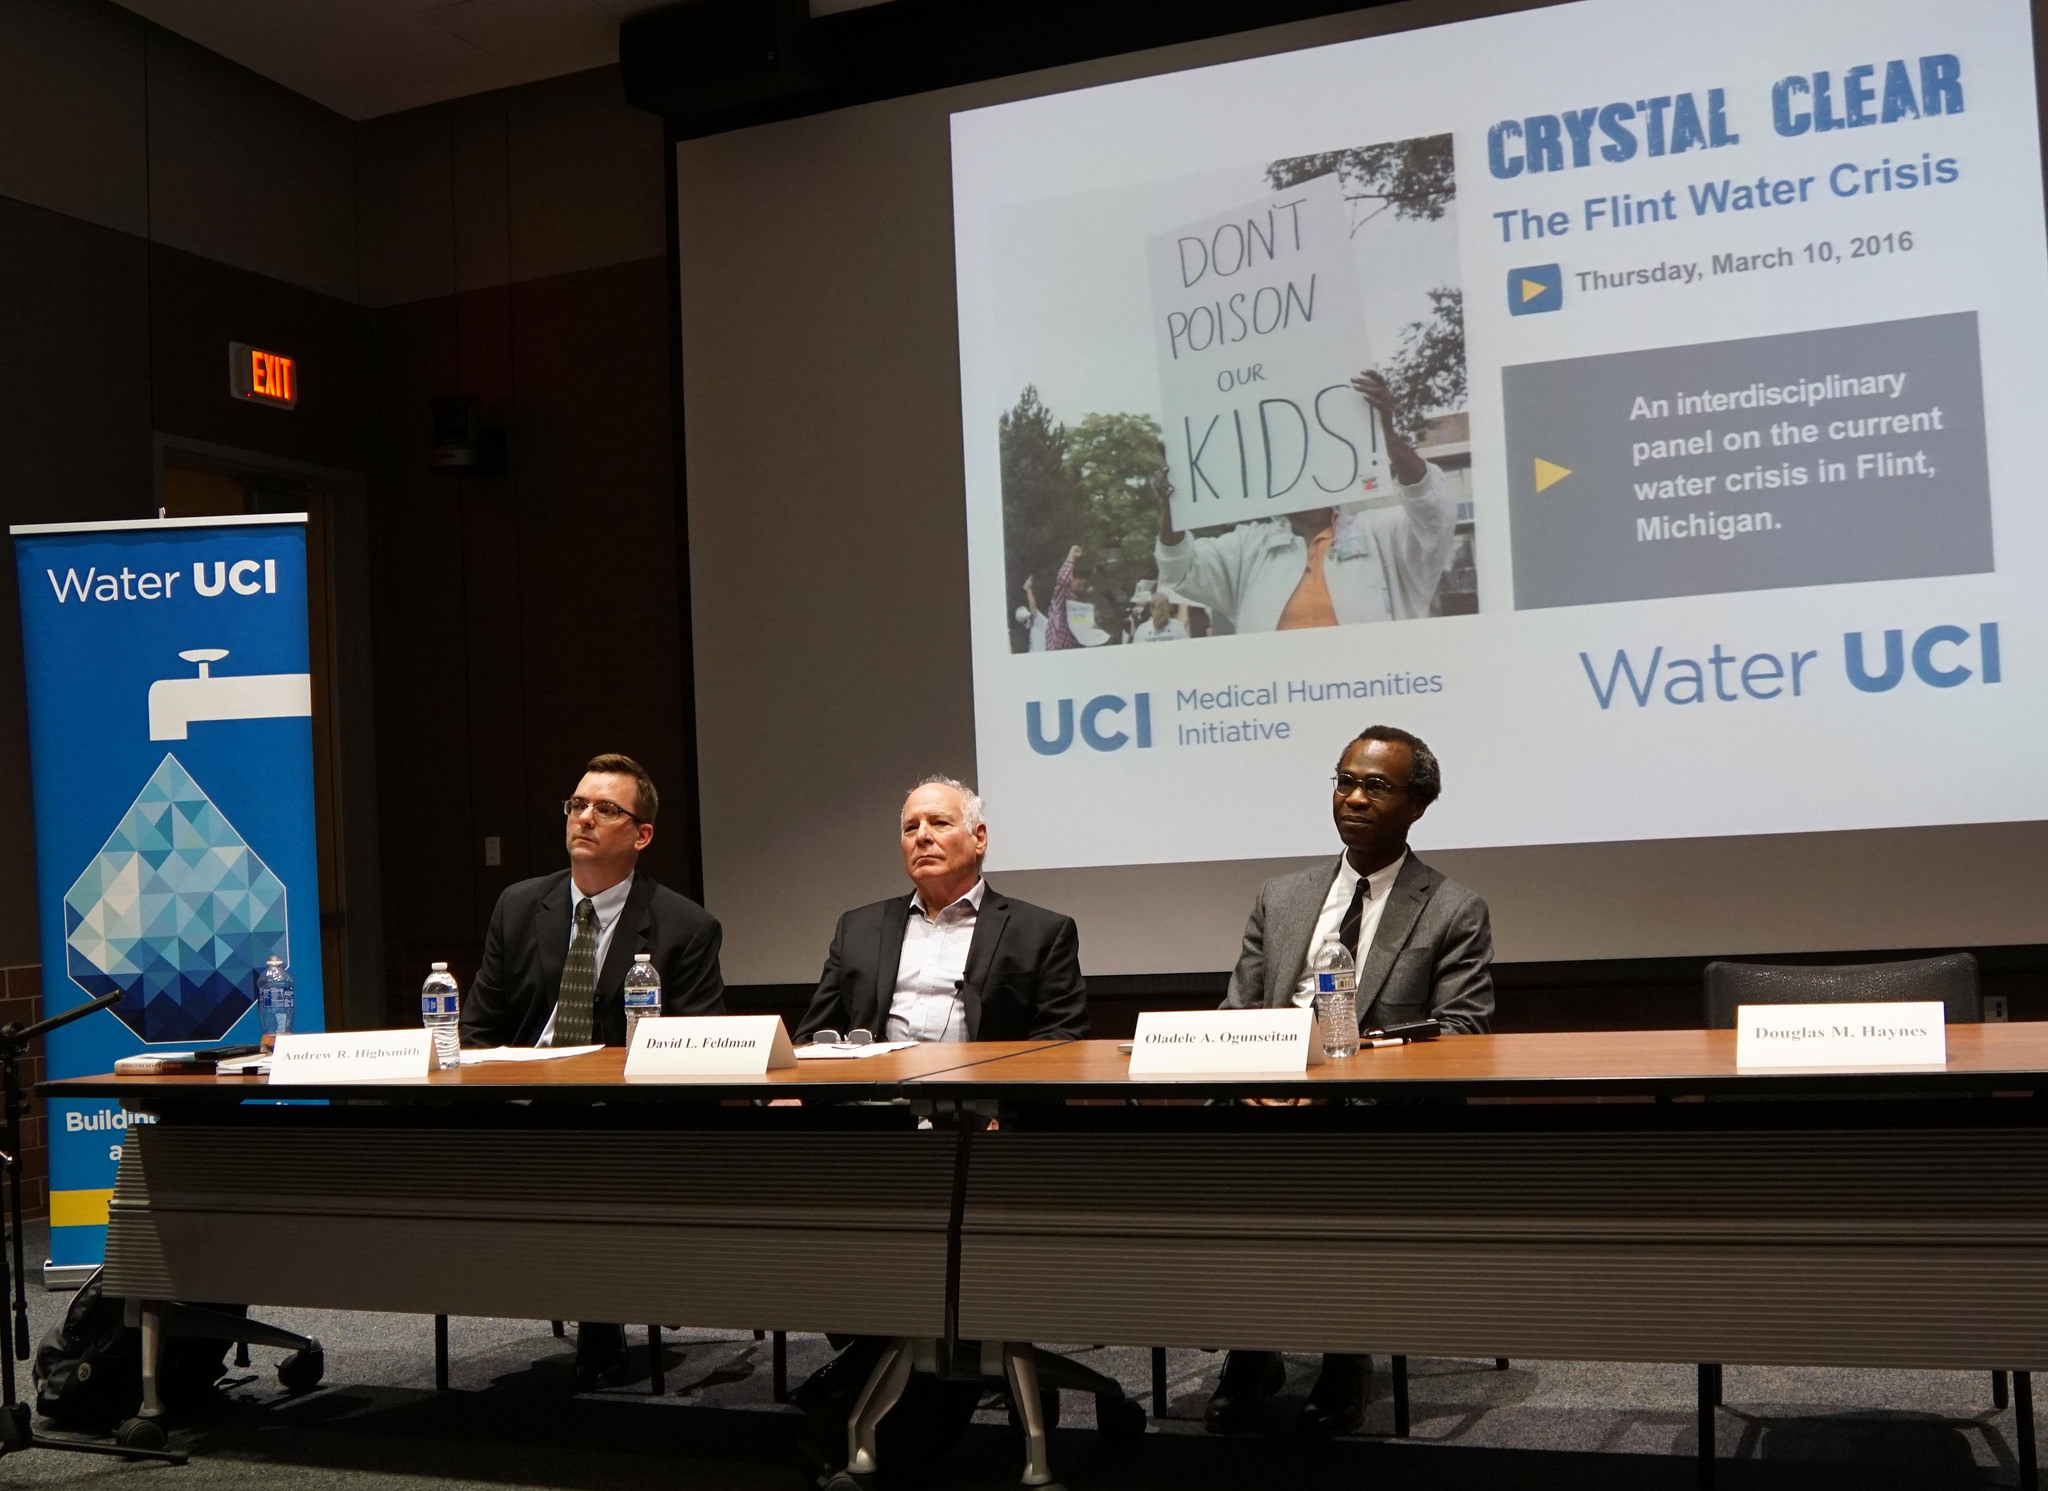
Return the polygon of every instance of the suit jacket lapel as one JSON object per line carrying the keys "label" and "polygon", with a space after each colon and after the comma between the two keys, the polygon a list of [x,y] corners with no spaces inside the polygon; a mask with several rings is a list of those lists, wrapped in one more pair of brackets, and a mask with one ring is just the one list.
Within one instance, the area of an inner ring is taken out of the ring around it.
{"label": "suit jacket lapel", "polygon": [[1327,872],[1310,883],[1310,889],[1298,900],[1281,907],[1268,906],[1269,967],[1273,970],[1267,1003],[1274,1007],[1290,1004],[1303,976],[1310,950],[1309,944],[1324,903],[1343,863],[1341,856],[1330,864]]}
{"label": "suit jacket lapel", "polygon": [[1381,992],[1400,949],[1405,945],[1433,888],[1435,875],[1410,851],[1390,889],[1370,949],[1359,970],[1357,990],[1357,1008],[1362,1015]]}
{"label": "suit jacket lapel", "polygon": [[980,905],[964,971],[961,995],[966,1018],[968,1041],[976,1040],[980,1029],[981,1003],[980,992],[1008,919],[1007,901],[991,888],[986,888]]}
{"label": "suit jacket lapel", "polygon": [[[901,958],[902,947],[910,906],[909,898],[899,897],[884,904],[873,994],[873,1009],[865,1024],[878,1040],[886,1040],[886,1027]],[[849,1016],[857,1016],[859,1012],[849,1007]]]}
{"label": "suit jacket lapel", "polygon": [[646,934],[651,921],[650,909],[656,883],[644,874],[636,874],[627,902],[621,909],[608,946],[604,963],[598,974],[593,1001],[593,1010],[601,1010],[608,999],[620,996],[624,978],[637,952],[646,950]]}
{"label": "suit jacket lapel", "polygon": [[570,875],[565,870],[541,898],[534,924],[538,945],[535,950],[539,978],[536,990],[536,1008],[528,1013],[533,1022],[530,1039],[537,1038],[544,1026],[548,1012],[556,1002],[570,934]]}

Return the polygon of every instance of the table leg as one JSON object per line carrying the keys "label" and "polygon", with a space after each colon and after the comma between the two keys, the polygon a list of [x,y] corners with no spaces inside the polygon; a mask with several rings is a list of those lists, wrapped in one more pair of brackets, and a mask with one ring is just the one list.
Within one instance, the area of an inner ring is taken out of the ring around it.
{"label": "table leg", "polygon": [[1715,1415],[1720,1396],[1719,1369],[1714,1364],[1698,1364],[1697,1408],[1698,1422],[1698,1483],[1705,1488],[1713,1485],[1716,1459],[1715,1442]]}
{"label": "table leg", "polygon": [[1390,1374],[1392,1382],[1394,1423],[1394,1435],[1398,1438],[1407,1438],[1410,1434],[1410,1407],[1406,1355],[1390,1357]]}
{"label": "table leg", "polygon": [[446,1392],[449,1386],[449,1359],[448,1316],[437,1313],[434,1318],[435,1386],[437,1391]]}
{"label": "table leg", "polygon": [[2031,1392],[2030,1372],[2013,1371],[2011,1379],[2021,1491],[2037,1491],[2038,1475]]}
{"label": "table leg", "polygon": [[1151,1350],[1151,1364],[1153,1415],[1155,1419],[1163,1419],[1167,1413],[1169,1402],[1166,1348],[1154,1346]]}

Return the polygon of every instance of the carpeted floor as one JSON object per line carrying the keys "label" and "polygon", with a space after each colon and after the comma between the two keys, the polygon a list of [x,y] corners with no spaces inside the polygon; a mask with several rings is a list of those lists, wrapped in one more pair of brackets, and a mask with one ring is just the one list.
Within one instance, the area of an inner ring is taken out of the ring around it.
{"label": "carpeted floor", "polygon": [[[633,1379],[594,1394],[574,1395],[570,1347],[543,1322],[459,1318],[451,1322],[451,1392],[433,1391],[432,1320],[422,1317],[262,1309],[258,1317],[317,1336],[326,1348],[326,1383],[295,1401],[277,1389],[277,1352],[258,1347],[215,1414],[173,1435],[195,1458],[181,1469],[37,1450],[0,1459],[0,1486],[133,1487],[137,1491],[296,1486],[376,1491],[482,1486],[608,1491],[685,1487],[707,1491],[806,1491],[793,1454],[796,1412],[772,1401],[770,1343],[748,1333],[688,1331],[665,1334],[666,1393],[649,1397],[645,1335],[637,1332]],[[1287,1428],[1315,1372],[1314,1358],[1291,1358],[1289,1383],[1259,1435],[1222,1441],[1201,1432],[1201,1411],[1221,1357],[1187,1349],[1169,1355],[1171,1411],[1128,1453],[1106,1456],[1094,1440],[1090,1399],[1067,1395],[1053,1466],[1070,1491],[1233,1491],[1244,1486],[1463,1487],[1682,1488],[1697,1485],[1692,1368],[1551,1362],[1410,1361],[1413,1437],[1394,1442],[1385,1357],[1378,1358],[1367,1424],[1360,1437],[1311,1450],[1291,1444]],[[1921,1490],[2016,1485],[2012,1411],[1993,1412],[1988,1374],[1730,1368],[1717,1430],[1719,1485],[1741,1491]],[[1019,1467],[1002,1407],[989,1400],[949,1464],[946,1485],[976,1491],[1015,1486]],[[1149,1402],[1150,1360],[1144,1350],[1069,1349]],[[792,1384],[828,1359],[822,1337],[790,1339]],[[58,1317],[69,1297],[29,1288],[34,1333]]]}

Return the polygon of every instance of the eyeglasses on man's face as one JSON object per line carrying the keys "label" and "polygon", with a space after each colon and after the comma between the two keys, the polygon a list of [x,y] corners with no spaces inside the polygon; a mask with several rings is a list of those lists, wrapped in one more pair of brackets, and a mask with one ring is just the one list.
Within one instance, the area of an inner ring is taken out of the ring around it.
{"label": "eyeglasses on man's face", "polygon": [[1372,801],[1384,801],[1405,793],[1408,789],[1406,784],[1399,784],[1377,774],[1358,776],[1339,771],[1333,778],[1336,796],[1347,799],[1361,790]]}
{"label": "eyeglasses on man's face", "polygon": [[622,820],[643,821],[639,817],[613,802],[605,799],[591,800],[580,797],[572,797],[564,801],[563,808],[566,817],[573,819],[587,812],[591,813],[599,823],[610,825]]}

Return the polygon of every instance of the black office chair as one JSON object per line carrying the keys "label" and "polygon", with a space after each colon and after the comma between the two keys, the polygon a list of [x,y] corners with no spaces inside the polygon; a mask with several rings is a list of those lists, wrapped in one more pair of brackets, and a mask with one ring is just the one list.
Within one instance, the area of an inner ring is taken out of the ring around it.
{"label": "black office chair", "polygon": [[1977,960],[1967,952],[1907,961],[1856,965],[1768,965],[1715,961],[1706,965],[1704,976],[1706,1029],[1734,1029],[1738,1007],[1747,1004],[1833,1003],[1940,1001],[1946,1006],[1946,1024],[1982,1023]]}
{"label": "black office chair", "polygon": [[[1943,1002],[1946,1024],[1981,1023],[1982,1011],[1977,959],[1965,951],[1929,958],[1883,963],[1842,965],[1775,965],[1711,961],[1704,970],[1705,1027],[1711,1029],[1735,1029],[1738,1009],[1745,1005],[1827,1003]],[[1699,1364],[1699,1426],[1703,1476],[1709,1474],[1713,1456],[1713,1411],[1722,1401],[1722,1365]],[[2031,1469],[2033,1460],[2030,1381],[2027,1373],[2014,1372],[2011,1379],[2020,1399],[2017,1410],[2023,1465]],[[2007,1373],[1992,1372],[1993,1408],[2003,1410],[2008,1403]]]}

